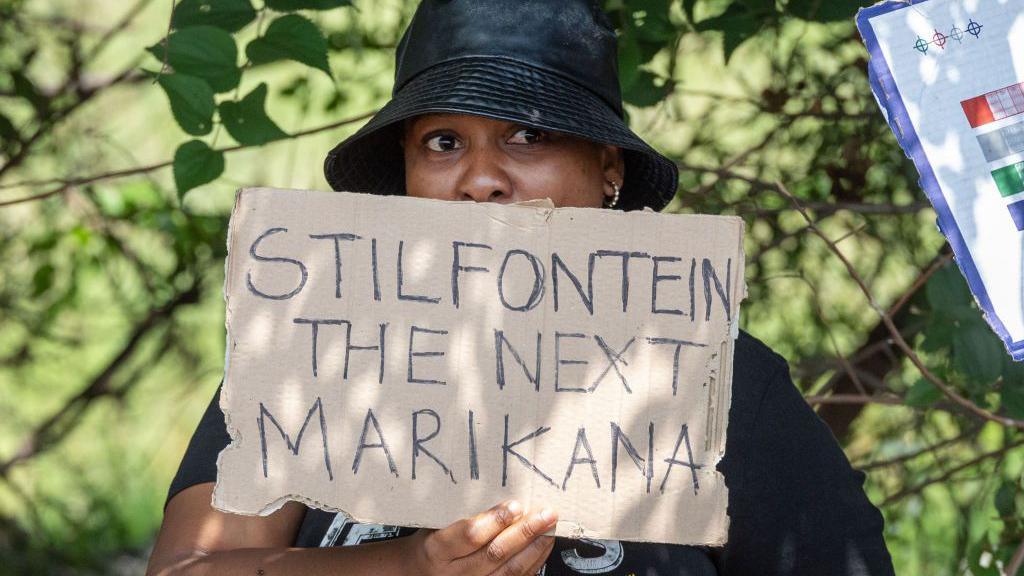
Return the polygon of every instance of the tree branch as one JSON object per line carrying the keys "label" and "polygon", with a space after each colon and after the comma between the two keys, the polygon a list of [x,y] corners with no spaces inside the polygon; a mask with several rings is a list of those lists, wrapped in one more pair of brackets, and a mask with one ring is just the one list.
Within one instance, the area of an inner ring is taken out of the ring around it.
{"label": "tree branch", "polygon": [[[173,165],[173,159],[154,164],[104,173],[83,178],[67,179],[52,179],[33,181],[24,181],[10,184],[0,185],[0,189],[19,187],[43,186],[57,184],[57,187],[46,192],[6,201],[0,201],[0,208],[4,207],[38,200],[61,194],[76,186],[151,172]],[[291,139],[297,138],[329,130],[366,119],[377,112],[374,111],[315,128],[297,132],[291,135]],[[249,145],[236,145],[218,149],[219,152],[228,153],[255,146]]]}
{"label": "tree branch", "polygon": [[889,496],[879,506],[884,507],[903,498],[920,492],[924,489],[931,485],[949,480],[956,473],[976,465],[988,459],[1000,456],[1017,447],[1024,445],[1024,440],[1020,440],[996,450],[979,455],[974,458],[949,469],[940,475],[926,480]]}
{"label": "tree branch", "polygon": [[199,285],[194,283],[191,288],[177,295],[165,305],[152,309],[142,321],[136,325],[123,348],[85,387],[72,397],[59,409],[32,430],[16,452],[8,459],[0,463],[0,478],[6,478],[12,467],[47,450],[62,439],[70,430],[69,426],[61,426],[68,421],[75,421],[86,407],[95,399],[105,395],[117,393],[111,386],[113,377],[121,367],[131,356],[147,334],[170,318],[175,309],[182,305],[197,302],[199,294]]}
{"label": "tree branch", "polygon": [[885,460],[879,460],[863,464],[855,467],[865,472],[872,470],[883,468],[899,464],[915,459],[925,454],[935,452],[946,447],[963,441],[975,435],[980,431],[981,427],[980,423],[970,427],[962,433],[956,436],[928,446],[915,451]]}
{"label": "tree branch", "polygon": [[927,368],[914,350],[910,347],[886,310],[881,307],[863,279],[846,256],[814,222],[799,201],[780,181],[775,184],[777,191],[792,202],[814,233],[825,242],[831,252],[837,256],[846,268],[849,274],[863,293],[872,309],[880,316],[892,339],[925,378],[943,392],[951,401],[979,418],[995,422],[1007,427],[1024,429],[1024,421],[997,414],[983,408],[957,393],[952,386],[936,376]]}

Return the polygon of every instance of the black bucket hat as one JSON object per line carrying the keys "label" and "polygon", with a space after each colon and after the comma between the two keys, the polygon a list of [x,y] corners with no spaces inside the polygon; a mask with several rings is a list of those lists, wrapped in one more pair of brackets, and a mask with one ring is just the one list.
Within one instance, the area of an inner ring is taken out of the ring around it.
{"label": "black bucket hat", "polygon": [[625,172],[618,209],[630,210],[648,207],[660,211],[674,196],[679,176],[675,164],[654,150],[629,129],[624,121],[618,80],[616,36],[606,16],[594,0],[423,0],[401,40],[396,53],[396,76],[391,100],[357,132],[334,148],[325,161],[325,177],[334,190],[400,195],[405,193],[404,159],[400,143],[404,120],[426,113],[462,113],[515,122],[535,128],[566,133],[623,149]]}

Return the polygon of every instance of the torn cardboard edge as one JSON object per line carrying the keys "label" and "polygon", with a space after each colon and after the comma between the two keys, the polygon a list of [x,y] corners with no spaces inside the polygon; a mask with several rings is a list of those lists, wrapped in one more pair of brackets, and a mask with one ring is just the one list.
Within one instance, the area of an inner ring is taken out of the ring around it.
{"label": "torn cardboard edge", "polygon": [[[246,239],[240,239],[238,227],[260,228],[259,222],[264,222],[263,229],[271,225],[266,222],[275,221],[282,228],[295,230],[309,220],[309,214],[329,219],[334,229],[367,226],[367,230],[374,228],[372,224],[366,224],[365,219],[397,210],[401,212],[394,204],[401,203],[410,204],[404,215],[426,213],[441,215],[452,214],[451,226],[434,223],[425,230],[421,228],[418,232],[429,236],[440,231],[442,235],[454,236],[452,229],[460,226],[469,233],[478,231],[474,226],[479,227],[484,220],[467,225],[466,206],[461,210],[452,210],[460,203],[445,203],[442,208],[436,201],[402,198],[385,199],[378,197],[337,193],[321,193],[305,191],[280,191],[264,189],[239,190],[236,201],[228,236],[228,256],[225,266],[225,301],[227,309],[226,325],[228,336],[225,366],[225,384],[221,399],[231,443],[218,457],[218,479],[213,498],[213,504],[224,511],[250,515],[267,515],[278,509],[288,500],[298,501],[317,508],[343,513],[357,521],[375,522],[406,526],[440,528],[456,518],[447,517],[434,519],[421,519],[405,514],[405,510],[383,512],[359,503],[350,506],[336,499],[337,494],[322,490],[323,486],[309,489],[310,485],[289,488],[283,484],[256,497],[248,498],[243,504],[231,494],[245,487],[250,488],[261,480],[268,480],[269,476],[260,477],[257,469],[248,468],[257,474],[248,481],[225,482],[226,478],[239,477],[237,471],[232,471],[225,477],[224,467],[237,467],[239,461],[232,458],[242,453],[260,449],[260,439],[253,431],[251,410],[238,425],[232,415],[243,405],[253,405],[253,395],[251,387],[241,387],[235,381],[243,382],[264,377],[263,370],[250,367],[251,356],[239,353],[238,347],[246,348],[245,338],[235,338],[239,333],[237,325],[238,318],[252,319],[263,317],[267,312],[259,306],[277,306],[281,302],[254,301],[257,307],[247,311],[246,305],[238,305],[239,298],[251,299],[252,295],[239,288],[239,282],[246,283],[240,268],[244,263],[248,268],[249,282],[253,272],[252,265],[260,263],[252,261],[253,250],[245,251],[244,246]],[[641,233],[672,228],[664,226],[648,226],[651,217],[666,223],[665,218],[671,218],[673,223],[682,218],[692,221],[704,221],[708,219],[735,227],[735,234],[732,238],[733,251],[725,250],[735,258],[735,269],[730,267],[730,282],[724,288],[734,312],[729,320],[716,332],[717,340],[707,342],[707,347],[714,349],[706,361],[708,380],[703,384],[709,389],[703,404],[703,425],[696,428],[702,430],[698,436],[703,436],[703,441],[697,451],[710,459],[703,460],[699,473],[697,468],[692,469],[695,487],[699,481],[706,487],[704,492],[708,497],[710,508],[720,511],[707,534],[694,540],[691,533],[686,543],[700,543],[708,545],[719,545],[725,542],[728,530],[728,517],[725,513],[728,497],[721,474],[717,470],[717,464],[724,455],[725,439],[728,421],[728,408],[731,402],[732,353],[738,329],[739,304],[746,295],[746,288],[743,278],[742,240],[743,234],[743,223],[738,218],[697,216],[671,216],[649,212],[609,214],[600,210],[570,209],[575,211],[569,221],[577,219],[591,220],[588,216],[632,219],[632,227]],[[484,235],[486,241],[497,242],[488,238],[506,239],[513,229],[529,236],[538,226],[545,228],[550,227],[552,219],[567,214],[566,209],[554,209],[548,200],[515,206],[471,206],[469,211],[485,218],[488,226],[497,226],[499,234]],[[667,541],[664,535],[666,527],[652,530],[641,528],[619,531],[622,533],[608,533],[608,525],[593,524],[579,515],[567,515],[560,509],[560,521],[556,529],[556,535],[569,537],[608,538],[644,541]],[[468,516],[479,512],[498,502],[516,494],[496,489],[490,498],[483,500],[477,495],[480,505],[463,515]],[[322,300],[331,290],[313,290],[317,288],[329,288],[330,282],[323,281],[327,274],[320,274],[316,281],[311,279],[310,294],[318,294]],[[304,354],[286,355],[285,364],[291,363],[291,372],[300,372],[306,368],[299,359],[308,358],[309,354],[307,349]],[[379,231],[385,233],[372,237],[383,240],[385,235],[395,236],[401,228],[390,221],[380,226]],[[583,508],[602,509],[599,499],[595,499],[593,494],[586,496],[579,492],[580,498],[587,502]],[[239,223],[241,213],[256,215],[256,221]],[[711,306],[708,279],[705,272],[704,281],[706,290],[702,295]],[[338,475],[332,477],[332,482],[346,473],[343,462],[338,462]],[[673,464],[668,464],[669,471],[685,478],[685,469],[673,470]],[[285,258],[288,251],[282,244],[282,253],[272,255],[268,253],[263,256]],[[290,428],[284,425],[291,432],[299,430],[300,420],[294,420]],[[627,467],[634,465],[627,459],[624,464],[621,460],[618,466],[625,472]],[[303,333],[295,331],[286,341],[301,338]],[[311,206],[303,208],[294,208],[312,198]],[[264,433],[262,449],[268,450],[266,445],[269,441]],[[432,490],[428,500],[442,493]],[[287,325],[291,319],[284,318],[285,322],[278,322],[277,326]],[[396,308],[396,318],[406,317]],[[322,234],[324,230],[305,230],[317,234]],[[404,447],[395,451],[408,452],[409,446]],[[647,244],[657,246],[662,240],[658,240]],[[300,469],[295,471],[302,475],[309,471]],[[581,461],[577,466],[586,467],[585,461]],[[296,380],[295,374],[284,379]],[[325,400],[320,409],[322,415],[323,407],[329,402]],[[379,479],[386,484],[391,478]],[[268,205],[278,205],[272,209],[266,209]],[[585,324],[588,319],[584,315],[581,319]],[[331,301],[338,304],[344,298]],[[654,452],[662,452],[663,448],[659,447]],[[309,267],[312,271],[315,267],[310,262]],[[611,382],[600,385],[610,387]],[[272,273],[265,277],[270,278],[276,274]],[[285,204],[290,208],[281,210]],[[350,283],[357,282],[354,276]],[[525,208],[535,209],[521,212]],[[331,204],[338,204],[332,210]],[[370,236],[363,231],[363,237]],[[364,422],[364,436],[367,429]],[[716,276],[714,284],[720,280]],[[594,439],[601,437],[595,433]],[[309,262],[316,261],[314,256]],[[299,456],[297,449],[294,456]],[[326,439],[330,434],[324,433]],[[530,493],[537,492],[531,488]],[[665,519],[659,518],[663,524]],[[658,285],[658,279],[653,284]]]}

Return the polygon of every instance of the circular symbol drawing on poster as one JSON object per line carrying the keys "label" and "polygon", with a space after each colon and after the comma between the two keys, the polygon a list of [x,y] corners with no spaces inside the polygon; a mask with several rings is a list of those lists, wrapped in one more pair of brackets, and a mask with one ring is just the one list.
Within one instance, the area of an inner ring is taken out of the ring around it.
{"label": "circular symbol drawing on poster", "polygon": [[976,37],[976,38],[980,36],[982,25],[976,22],[971,19],[967,27],[967,32]]}

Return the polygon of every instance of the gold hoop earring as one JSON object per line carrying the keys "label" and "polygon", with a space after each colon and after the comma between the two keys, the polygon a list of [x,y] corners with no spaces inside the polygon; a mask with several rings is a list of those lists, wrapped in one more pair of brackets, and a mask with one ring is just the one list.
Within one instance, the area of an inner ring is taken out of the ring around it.
{"label": "gold hoop earring", "polygon": [[607,196],[603,206],[610,209],[616,207],[619,201],[620,195],[620,189],[619,185],[615,182],[611,180],[606,180],[613,188],[614,192],[614,196],[608,201]]}

